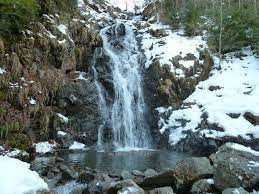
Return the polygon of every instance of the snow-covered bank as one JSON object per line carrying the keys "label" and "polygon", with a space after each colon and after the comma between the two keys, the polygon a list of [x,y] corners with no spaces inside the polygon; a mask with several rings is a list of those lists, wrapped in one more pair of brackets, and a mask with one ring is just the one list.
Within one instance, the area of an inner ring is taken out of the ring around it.
{"label": "snow-covered bank", "polygon": [[[221,64],[221,70],[214,69],[211,73],[212,74],[209,79],[199,83],[196,88],[195,92],[183,102],[190,104],[188,106],[172,112],[169,118],[165,119],[161,118],[159,122],[161,133],[168,129],[170,130],[170,143],[175,144],[187,135],[183,132],[190,131],[200,131],[205,137],[216,138],[221,138],[225,136],[236,137],[240,136],[245,139],[255,138],[259,138],[259,126],[251,124],[245,117],[245,113],[250,113],[256,116],[259,116],[259,97],[258,99],[259,93],[259,58],[252,54],[251,49],[247,48],[242,51],[244,55],[242,58],[236,57],[238,53],[231,53],[226,55]],[[218,128],[218,130],[211,128],[200,129],[199,125],[204,117],[207,117],[208,123],[215,124]],[[167,110],[160,108],[160,114],[171,110],[170,106]],[[218,59],[216,57],[213,62],[217,63]],[[183,126],[182,120],[187,121]]]}
{"label": "snow-covered bank", "polygon": [[1,174],[0,179],[0,193],[3,194],[23,194],[28,193],[33,194],[40,190],[48,190],[48,186],[44,181],[44,180],[39,177],[38,173],[29,169],[30,165],[30,164],[20,161],[21,160],[11,158],[7,156],[0,156],[0,170]]}

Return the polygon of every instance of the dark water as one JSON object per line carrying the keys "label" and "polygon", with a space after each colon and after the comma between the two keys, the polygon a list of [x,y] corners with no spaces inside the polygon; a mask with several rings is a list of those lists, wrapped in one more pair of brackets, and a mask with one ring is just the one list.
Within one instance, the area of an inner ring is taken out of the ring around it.
{"label": "dark water", "polygon": [[58,156],[64,159],[66,164],[70,165],[72,164],[81,167],[87,167],[105,172],[113,173],[118,174],[123,170],[129,170],[127,171],[136,170],[143,171],[149,168],[156,169],[154,170],[161,171],[169,168],[173,168],[175,166],[176,162],[189,156],[189,155],[181,153],[167,151],[163,151],[153,150],[155,151],[147,150],[136,151],[118,152],[97,152],[93,150],[88,151],[72,152],[59,152]]}

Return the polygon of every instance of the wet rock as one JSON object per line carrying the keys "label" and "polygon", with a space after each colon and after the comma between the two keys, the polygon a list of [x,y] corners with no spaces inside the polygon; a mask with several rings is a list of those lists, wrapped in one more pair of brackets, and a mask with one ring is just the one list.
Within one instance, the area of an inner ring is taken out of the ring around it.
{"label": "wet rock", "polygon": [[97,134],[98,126],[101,124],[102,120],[101,116],[99,112],[99,108],[98,92],[94,83],[89,81],[81,80],[76,82],[68,84],[58,91],[57,98],[57,106],[63,110],[66,115],[70,115],[69,120],[70,131],[74,138],[76,136],[77,141],[81,142],[87,145],[93,145],[98,140]]}
{"label": "wet rock", "polygon": [[150,177],[158,175],[158,173],[153,169],[147,169],[144,173],[145,177]]}
{"label": "wet rock", "polygon": [[108,194],[116,194],[117,192],[125,187],[138,187],[136,183],[132,180],[130,179],[126,179],[128,180],[124,180],[112,183],[109,187],[109,189],[107,191]]}
{"label": "wet rock", "polygon": [[117,192],[117,194],[126,194],[124,193],[131,194],[145,194],[144,190],[141,188],[137,186],[131,186],[129,187],[125,187]]}
{"label": "wet rock", "polygon": [[[233,143],[226,143],[217,150],[219,151],[215,154],[212,154],[210,157],[213,163],[213,171],[214,175],[213,179],[215,180],[215,185],[219,190],[223,190],[228,188],[237,187],[250,188],[254,187],[259,184],[259,166],[257,165],[259,160],[259,153],[254,151],[254,152],[245,151],[248,149],[241,145]],[[239,148],[241,149],[235,149],[235,147]]]}
{"label": "wet rock", "polygon": [[249,194],[249,192],[248,192],[241,187],[239,188],[230,188],[226,189],[221,193],[224,194]]}
{"label": "wet rock", "polygon": [[214,185],[214,181],[211,179],[202,179],[197,181],[192,185],[191,192],[191,193],[198,194],[209,193],[213,191],[214,189],[215,191]]}
{"label": "wet rock", "polygon": [[118,24],[120,25],[116,25],[109,28],[106,33],[110,36],[113,37],[120,37],[125,35],[126,34],[125,25],[122,23]]}
{"label": "wet rock", "polygon": [[157,188],[150,191],[149,194],[174,194],[173,189],[170,187],[160,187],[162,188]]}
{"label": "wet rock", "polygon": [[124,170],[121,172],[121,176],[123,180],[130,179],[134,178],[133,177],[133,175],[128,171]]}
{"label": "wet rock", "polygon": [[176,179],[176,185],[177,189],[182,189],[186,190],[187,188],[191,186],[192,183],[200,179],[204,178],[208,178],[212,177],[213,172],[213,168],[210,163],[209,159],[205,157],[192,157],[183,160],[177,163],[175,169],[174,175]]}

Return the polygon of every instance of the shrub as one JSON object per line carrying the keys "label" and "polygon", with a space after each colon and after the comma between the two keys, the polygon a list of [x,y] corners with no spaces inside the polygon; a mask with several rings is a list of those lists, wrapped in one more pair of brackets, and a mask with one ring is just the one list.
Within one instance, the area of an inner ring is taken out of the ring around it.
{"label": "shrub", "polygon": [[[239,9],[233,8],[229,9],[223,12],[224,13],[226,12],[227,14],[223,14],[222,42],[222,52],[225,53],[233,51],[238,50],[243,47],[251,45],[255,47],[255,49],[259,41],[259,22],[258,17],[254,14],[252,6],[246,5],[241,12]],[[219,34],[220,28],[216,25],[209,29],[209,38],[208,40],[211,51],[218,52]],[[219,24],[219,16],[214,18],[215,24]]]}
{"label": "shrub", "polygon": [[38,7],[37,0],[1,0],[0,3],[0,32],[3,33],[7,33],[12,32],[16,33],[21,31],[30,22],[34,20],[37,14]]}

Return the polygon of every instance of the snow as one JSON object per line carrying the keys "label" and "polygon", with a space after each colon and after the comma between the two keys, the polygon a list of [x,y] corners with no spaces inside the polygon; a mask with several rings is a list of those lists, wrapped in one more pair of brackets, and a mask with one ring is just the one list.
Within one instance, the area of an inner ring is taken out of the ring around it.
{"label": "snow", "polygon": [[65,25],[61,24],[58,26],[57,25],[58,30],[62,33],[66,35],[67,35],[67,27]]}
{"label": "snow", "polygon": [[65,116],[59,113],[57,113],[57,115],[63,123],[67,124],[69,121],[68,117]]}
{"label": "snow", "polygon": [[20,154],[21,152],[21,150],[17,149],[15,149],[12,151],[5,154],[10,157],[14,157]]}
{"label": "snow", "polygon": [[207,182],[212,185],[214,185],[214,180],[212,179],[207,179]]}
{"label": "snow", "polygon": [[33,171],[30,170],[30,164],[21,161],[17,159],[11,158],[7,156],[0,156],[0,170],[1,174],[0,179],[0,193],[3,194],[26,194],[24,193],[36,194],[37,191],[42,190],[48,190],[48,185],[43,181],[45,180],[41,179],[37,172]]}
{"label": "snow", "polygon": [[41,153],[46,154],[44,153],[51,152],[56,146],[55,142],[54,144],[51,144],[47,141],[43,142],[41,142],[36,144],[36,151],[37,153]]}
{"label": "snow", "polygon": [[143,7],[143,6],[145,2],[144,0],[107,0],[109,3],[115,7],[119,7],[121,10],[125,10],[130,12],[134,12],[135,10],[135,6],[142,7]]}
{"label": "snow", "polygon": [[62,131],[58,131],[57,135],[64,136],[68,133]]}
{"label": "snow", "polygon": [[251,161],[248,162],[250,163],[246,166],[253,167],[259,167],[259,162]]}
{"label": "snow", "polygon": [[85,149],[85,144],[74,141],[73,143],[69,148],[70,150],[74,150]]}
{"label": "snow", "polygon": [[58,41],[59,44],[65,44],[66,42],[66,40],[64,38],[62,41]]}
{"label": "snow", "polygon": [[0,68],[0,75],[6,73],[6,71],[4,69]]}
{"label": "snow", "polygon": [[[203,38],[203,36],[188,37],[184,36],[184,30],[172,31],[171,27],[166,25],[162,25],[161,23],[157,23],[151,24],[142,20],[141,22],[143,26],[147,25],[149,26],[145,28],[138,31],[143,33],[142,47],[145,51],[145,54],[148,60],[145,65],[146,69],[153,63],[154,59],[158,59],[161,65],[167,64],[171,66],[171,71],[174,72],[175,68],[170,61],[174,57],[178,55],[184,58],[188,53],[193,54],[199,60],[199,50],[204,50],[207,46],[206,42]],[[164,37],[154,37],[148,32],[152,29],[153,30],[162,30],[165,35]],[[188,68],[194,65],[194,61],[180,61],[184,67]]]}
{"label": "snow", "polygon": [[78,80],[83,80],[87,81],[89,79],[87,79],[83,76],[86,76],[86,73],[84,72],[79,72],[79,74],[78,78],[75,79]]}
{"label": "snow", "polygon": [[29,98],[29,101],[31,105],[35,105],[36,103],[36,102],[33,98]]}
{"label": "snow", "polygon": [[256,156],[259,156],[259,151],[255,151],[253,150],[249,147],[244,146],[240,144],[234,143],[229,143],[231,142],[227,143],[226,142],[226,146],[230,147],[234,149],[246,152],[248,152]]}
{"label": "snow", "polygon": [[[256,116],[259,116],[259,78],[258,80],[259,72],[259,58],[253,55],[249,48],[244,48],[243,53],[247,55],[240,59],[235,57],[235,53],[229,53],[224,60],[222,60],[221,66],[222,70],[218,70],[215,68],[211,73],[212,75],[206,80],[199,83],[196,87],[195,92],[186,99],[183,103],[193,104],[187,108],[183,108],[172,112],[170,117],[166,119],[161,118],[159,122],[160,132],[162,133],[167,129],[171,130],[170,139],[170,144],[176,144],[181,139],[186,136],[182,133],[189,130],[194,131],[198,128],[198,125],[201,121],[201,115],[206,112],[208,115],[208,122],[212,124],[216,124],[225,131],[218,131],[211,129],[205,129],[201,131],[203,136],[213,138],[220,138],[226,136],[236,137],[240,136],[246,139],[250,139],[252,134],[255,139],[259,137],[259,125],[253,125],[243,117],[245,113],[249,112]],[[227,114],[232,113],[240,114],[239,118],[232,118]],[[220,89],[212,91],[208,90],[210,86],[219,86]],[[182,119],[187,121],[186,125],[184,126],[178,121]],[[214,56],[214,61],[216,65],[219,60]]]}

